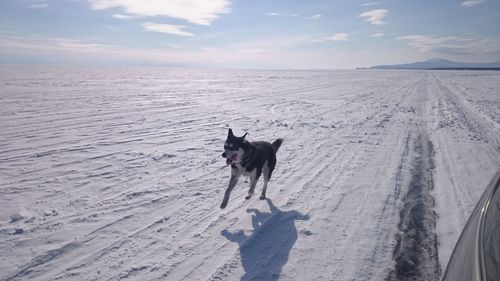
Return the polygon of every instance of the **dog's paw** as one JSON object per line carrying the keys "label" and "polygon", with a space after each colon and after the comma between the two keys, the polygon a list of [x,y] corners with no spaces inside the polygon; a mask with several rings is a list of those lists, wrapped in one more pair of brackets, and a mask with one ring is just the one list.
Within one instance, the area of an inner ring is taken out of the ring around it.
{"label": "dog's paw", "polygon": [[265,195],[261,195],[259,198],[261,199],[259,200],[265,200],[266,198],[266,196]]}
{"label": "dog's paw", "polygon": [[248,200],[253,196],[250,194],[246,196],[245,199]]}
{"label": "dog's paw", "polygon": [[220,206],[221,209],[223,209],[227,206],[227,202],[223,202]]}

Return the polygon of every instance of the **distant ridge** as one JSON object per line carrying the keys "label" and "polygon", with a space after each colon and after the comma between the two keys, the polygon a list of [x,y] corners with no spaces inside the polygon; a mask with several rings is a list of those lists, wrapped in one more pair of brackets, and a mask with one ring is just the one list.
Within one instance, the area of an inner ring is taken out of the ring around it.
{"label": "distant ridge", "polygon": [[444,69],[471,70],[500,70],[500,62],[484,63],[473,63],[457,62],[441,59],[435,58],[431,58],[431,59],[421,62],[410,63],[406,64],[388,65],[379,65],[368,68],[371,69],[437,69],[435,70]]}

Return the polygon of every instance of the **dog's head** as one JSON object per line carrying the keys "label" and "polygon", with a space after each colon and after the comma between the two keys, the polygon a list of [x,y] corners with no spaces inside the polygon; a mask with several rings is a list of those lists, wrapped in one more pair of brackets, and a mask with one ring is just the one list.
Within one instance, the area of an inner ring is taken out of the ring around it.
{"label": "dog's head", "polygon": [[229,164],[239,161],[242,157],[245,151],[246,143],[245,144],[245,139],[246,133],[241,137],[235,137],[231,129],[228,130],[228,135],[226,141],[224,145],[224,152],[222,153],[222,157],[226,159],[226,163]]}

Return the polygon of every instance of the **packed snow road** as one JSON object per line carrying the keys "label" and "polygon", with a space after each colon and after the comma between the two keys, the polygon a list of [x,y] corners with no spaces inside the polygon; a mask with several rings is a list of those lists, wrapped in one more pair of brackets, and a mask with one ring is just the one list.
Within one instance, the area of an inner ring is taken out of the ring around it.
{"label": "packed snow road", "polygon": [[[228,71],[169,70],[160,68],[105,68],[48,66],[0,66],[0,280],[385,280],[438,280],[462,228],[485,187],[500,165],[500,72],[436,71]],[[228,127],[238,135],[248,132],[247,139],[271,141],[279,137],[285,140],[278,154],[278,165],[268,186],[268,200],[244,199],[250,183],[240,179],[225,210],[219,208],[230,174],[221,155]]]}

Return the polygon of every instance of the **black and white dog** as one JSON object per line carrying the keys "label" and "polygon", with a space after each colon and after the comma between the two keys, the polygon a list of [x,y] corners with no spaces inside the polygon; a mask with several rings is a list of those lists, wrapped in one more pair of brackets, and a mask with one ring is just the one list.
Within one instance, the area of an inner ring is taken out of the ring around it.
{"label": "black and white dog", "polygon": [[241,137],[234,136],[232,130],[229,128],[227,139],[224,145],[224,151],[221,156],[226,158],[226,163],[231,165],[231,177],[220,208],[226,208],[230,194],[237,182],[240,175],[242,175],[250,177],[250,186],[248,194],[244,199],[250,199],[254,192],[258,180],[263,172],[264,180],[263,189],[260,198],[262,200],[266,198],[266,191],[268,182],[276,165],[276,154],[284,139],[276,139],[272,144],[265,141],[260,141],[250,142],[244,139],[247,134]]}

